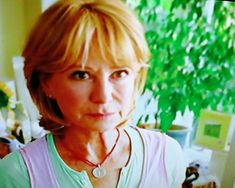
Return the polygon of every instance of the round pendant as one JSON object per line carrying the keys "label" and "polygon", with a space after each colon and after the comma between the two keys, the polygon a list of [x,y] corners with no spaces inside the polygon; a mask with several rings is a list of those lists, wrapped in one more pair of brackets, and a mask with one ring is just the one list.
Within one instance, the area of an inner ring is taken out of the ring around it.
{"label": "round pendant", "polygon": [[104,177],[106,174],[106,170],[103,166],[102,168],[99,164],[99,166],[93,169],[92,173],[94,176],[95,177],[99,179]]}

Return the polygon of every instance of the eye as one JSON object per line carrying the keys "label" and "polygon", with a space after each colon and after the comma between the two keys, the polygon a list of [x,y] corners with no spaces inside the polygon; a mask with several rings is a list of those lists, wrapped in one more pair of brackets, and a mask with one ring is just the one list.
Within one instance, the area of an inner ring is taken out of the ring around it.
{"label": "eye", "polygon": [[114,71],[116,72],[112,73],[111,77],[114,79],[122,79],[128,76],[129,72],[126,70],[117,70],[119,71]]}
{"label": "eye", "polygon": [[90,79],[90,74],[88,72],[84,71],[74,71],[76,72],[72,73],[72,78],[79,80],[86,80]]}

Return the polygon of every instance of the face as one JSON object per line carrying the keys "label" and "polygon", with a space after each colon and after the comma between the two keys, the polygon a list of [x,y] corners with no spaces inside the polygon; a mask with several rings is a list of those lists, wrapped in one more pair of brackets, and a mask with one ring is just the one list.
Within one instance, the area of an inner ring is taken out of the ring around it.
{"label": "face", "polygon": [[132,107],[134,86],[137,71],[127,66],[118,67],[116,66],[111,66],[108,62],[104,62],[100,57],[91,52],[87,63],[83,69],[79,64],[78,64],[71,67],[63,72],[53,74],[51,78],[45,83],[44,90],[47,95],[55,99],[63,114],[68,127],[88,129],[92,131],[103,131],[115,128],[120,123],[124,120]]}

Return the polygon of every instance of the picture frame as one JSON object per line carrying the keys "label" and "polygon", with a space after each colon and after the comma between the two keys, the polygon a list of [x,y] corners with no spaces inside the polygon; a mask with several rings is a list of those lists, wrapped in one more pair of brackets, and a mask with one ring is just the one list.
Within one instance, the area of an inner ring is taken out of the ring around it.
{"label": "picture frame", "polygon": [[228,151],[230,146],[231,137],[234,130],[235,125],[234,124],[234,116],[231,114],[224,113],[215,111],[205,110],[200,111],[200,115],[195,139],[194,144],[210,149],[220,151]]}

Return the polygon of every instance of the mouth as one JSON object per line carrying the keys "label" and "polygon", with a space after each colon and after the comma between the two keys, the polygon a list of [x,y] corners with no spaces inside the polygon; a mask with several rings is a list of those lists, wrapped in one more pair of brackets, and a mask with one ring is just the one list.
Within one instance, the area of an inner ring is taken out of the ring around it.
{"label": "mouth", "polygon": [[86,114],[89,116],[93,118],[102,119],[110,117],[116,113],[111,112],[113,113],[92,113]]}

